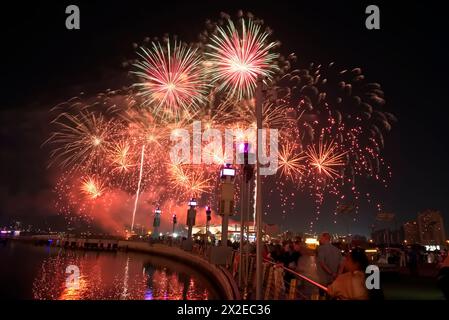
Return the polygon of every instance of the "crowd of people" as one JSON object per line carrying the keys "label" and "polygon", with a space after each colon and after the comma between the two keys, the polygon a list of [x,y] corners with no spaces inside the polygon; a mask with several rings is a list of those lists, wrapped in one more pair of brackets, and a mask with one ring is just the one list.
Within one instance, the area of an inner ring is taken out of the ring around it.
{"label": "crowd of people", "polygon": [[403,268],[407,268],[412,275],[418,275],[419,266],[426,265],[440,266],[448,255],[447,250],[426,251],[420,246],[402,246],[404,247],[392,248],[385,248],[381,249],[374,259],[375,262],[380,265],[385,264],[394,265]]}
{"label": "crowd of people", "polygon": [[[368,265],[382,263],[382,258],[387,263],[410,268],[410,274],[416,274],[418,265],[425,263],[434,264],[439,271],[437,281],[440,288],[447,299],[449,299],[449,258],[446,251],[424,252],[412,247],[392,250],[388,253],[381,251],[375,262],[371,262],[364,249],[357,247],[345,251],[331,243],[331,237],[329,233],[323,233],[319,238],[319,245],[315,253],[303,246],[300,238],[283,242],[282,244],[270,244],[265,247],[265,257],[286,268],[301,273],[300,264],[300,258],[304,255],[311,255],[315,257],[317,281],[328,290],[318,290],[322,299],[373,300],[383,299],[383,292],[381,287],[368,289],[366,283],[366,278],[372,274],[366,272]],[[285,270],[284,279],[288,290],[288,284],[295,274]]]}
{"label": "crowd of people", "polygon": [[[331,243],[331,237],[329,233],[323,233],[319,239],[319,245],[316,252],[316,271],[318,278],[318,282],[324,286],[327,290],[319,289],[321,299],[340,299],[363,300],[375,298],[374,295],[370,294],[365,284],[365,269],[369,265],[369,261],[363,249],[358,248],[354,248],[343,257],[342,251]],[[266,246],[267,258],[291,270],[298,271],[300,258],[304,255],[312,255],[312,252],[303,246],[300,237],[293,240],[285,241],[282,245],[278,244],[270,245]],[[287,270],[283,273],[287,291],[291,279],[295,277],[294,273]],[[376,297],[381,297],[381,291],[378,290]]]}
{"label": "crowd of people", "polygon": [[[319,295],[321,299],[355,300],[374,300],[383,299],[382,287],[369,289],[366,285],[366,279],[370,274],[365,271],[370,264],[393,264],[402,267],[408,267],[412,275],[417,274],[417,269],[420,264],[432,263],[438,266],[439,273],[437,279],[438,285],[447,299],[449,299],[449,258],[446,251],[427,253],[412,247],[408,247],[384,250],[380,250],[377,256],[370,260],[362,248],[356,247],[349,250],[343,250],[332,243],[330,233],[322,233],[319,238],[319,245],[315,251],[306,247],[302,241],[301,236],[281,242],[264,243],[262,253],[263,260],[271,262],[284,269],[283,276],[285,292],[289,292],[291,280],[296,277],[294,271],[304,275],[305,270],[301,268],[301,258],[314,257],[314,260],[305,260],[308,268],[313,264],[315,273],[311,277],[326,289],[319,289]],[[243,252],[251,254],[257,253],[255,243],[245,242],[243,246]],[[234,251],[240,251],[240,243],[228,241],[228,246],[232,247]],[[201,247],[205,245],[204,240],[196,240],[195,243]],[[219,240],[213,245],[221,245]],[[308,284],[303,280],[300,285]]]}

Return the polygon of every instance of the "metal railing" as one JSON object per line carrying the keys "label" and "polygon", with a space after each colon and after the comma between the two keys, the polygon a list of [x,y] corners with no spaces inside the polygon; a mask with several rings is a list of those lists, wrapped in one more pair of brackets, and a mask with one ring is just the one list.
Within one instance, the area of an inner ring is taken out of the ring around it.
{"label": "metal railing", "polygon": [[[267,300],[319,300],[319,289],[323,292],[327,292],[327,287],[308,277],[279,263],[264,258],[262,272],[263,286],[262,299]],[[255,299],[255,276],[256,265],[255,254],[244,252],[242,256],[242,261],[240,261],[240,251],[234,250],[226,263],[225,267],[238,285],[242,299]],[[202,245],[194,243],[191,253],[201,257],[208,261],[208,250],[210,246]],[[172,246],[180,246],[181,242],[180,240],[167,243],[163,241],[155,241],[152,243],[163,243]]]}
{"label": "metal railing", "polygon": [[298,299],[307,300],[314,300],[319,299],[319,289],[326,293],[328,288],[304,275],[281,264],[265,259],[264,262],[265,267],[268,268],[268,276],[267,280],[264,284],[265,299],[281,299],[294,300]]}
{"label": "metal railing", "polygon": [[[262,300],[274,299],[276,300],[280,299],[293,300],[299,299],[306,300],[315,300],[319,299],[319,289],[323,292],[327,292],[327,287],[308,277],[279,263],[274,262],[268,259],[264,259],[262,272],[263,290]],[[240,251],[234,251],[229,260],[227,267],[239,284],[242,298],[247,299],[255,298],[254,292],[255,288],[255,254],[243,253],[243,268],[240,268]],[[243,274],[239,276],[239,270],[243,270]]]}

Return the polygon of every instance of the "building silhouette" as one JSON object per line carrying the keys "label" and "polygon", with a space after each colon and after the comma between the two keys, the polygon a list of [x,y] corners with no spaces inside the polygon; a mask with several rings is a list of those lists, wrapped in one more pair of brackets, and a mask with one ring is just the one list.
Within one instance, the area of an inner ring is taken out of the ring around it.
{"label": "building silhouette", "polygon": [[401,245],[404,240],[404,235],[403,230],[400,229],[396,230],[391,230],[387,228],[383,229],[379,229],[372,232],[371,237],[373,241],[377,244],[386,245],[388,246],[393,245]]}
{"label": "building silhouette", "polygon": [[373,227],[371,236],[373,241],[378,244],[388,245],[405,244],[418,244],[426,246],[431,245],[445,245],[447,242],[443,217],[440,211],[428,209],[418,213],[416,220],[409,221],[405,223],[398,229],[383,228],[375,230]]}
{"label": "building silhouette", "polygon": [[404,241],[408,244],[413,244],[420,243],[419,232],[418,225],[416,221],[409,221],[404,224],[403,227]]}
{"label": "building silhouette", "polygon": [[420,244],[425,245],[444,245],[446,240],[443,217],[439,211],[429,209],[419,213],[417,221],[419,234],[419,240]]}

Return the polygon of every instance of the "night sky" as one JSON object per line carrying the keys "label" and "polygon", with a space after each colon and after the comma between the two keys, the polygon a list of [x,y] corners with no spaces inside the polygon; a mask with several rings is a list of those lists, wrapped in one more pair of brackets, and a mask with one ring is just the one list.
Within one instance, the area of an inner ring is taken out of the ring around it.
{"label": "night sky", "polygon": [[[415,218],[419,211],[429,208],[441,210],[449,226],[449,180],[447,131],[449,94],[447,76],[449,54],[447,44],[447,18],[438,1],[422,1],[418,4],[407,1],[364,2],[360,1],[227,1],[158,1],[158,5],[151,1],[44,1],[34,4],[17,1],[11,6],[3,5],[0,29],[2,47],[1,70],[0,135],[1,139],[0,194],[0,225],[15,219],[37,224],[55,219],[52,205],[54,172],[47,169],[49,150],[40,146],[48,136],[49,109],[56,104],[66,100],[81,91],[92,95],[108,88],[118,88],[130,82],[121,63],[133,55],[132,43],[142,41],[145,36],[160,36],[165,33],[176,34],[185,42],[195,41],[207,18],[217,19],[222,10],[234,16],[238,9],[252,12],[274,30],[274,38],[282,41],[281,54],[297,53],[300,64],[315,62],[327,63],[333,61],[344,67],[362,67],[366,76],[372,81],[381,83],[386,95],[388,109],[400,119],[386,137],[385,159],[392,166],[393,174],[388,190],[377,189],[377,197],[384,205],[383,210],[396,213],[399,223]],[[297,199],[298,207],[282,218],[275,203],[265,220],[299,231],[306,230],[313,213],[310,208],[311,200],[303,196]],[[368,234],[376,212],[375,207],[362,205],[358,220],[349,227],[352,233]],[[365,7],[369,4],[378,4],[381,12],[381,30],[370,31],[365,28]],[[332,224],[332,209],[324,206],[316,231],[346,232],[344,223]],[[81,30],[66,30],[65,25],[65,7],[70,4],[78,4],[81,11]],[[362,191],[371,192],[370,187],[362,184]]]}

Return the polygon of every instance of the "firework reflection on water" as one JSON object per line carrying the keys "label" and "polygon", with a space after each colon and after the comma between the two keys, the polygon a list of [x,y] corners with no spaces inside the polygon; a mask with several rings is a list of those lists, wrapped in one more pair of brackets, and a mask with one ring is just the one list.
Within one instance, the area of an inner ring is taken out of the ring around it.
{"label": "firework reflection on water", "polygon": [[[33,284],[33,298],[41,300],[146,300],[178,300],[182,299],[193,300],[217,299],[216,293],[207,284],[206,280],[199,276],[194,271],[165,259],[154,257],[146,257],[141,255],[129,253],[106,253],[71,251],[59,250],[56,254],[44,259]],[[66,288],[66,280],[69,275],[64,273],[68,265],[76,265],[80,268],[79,288]]]}

